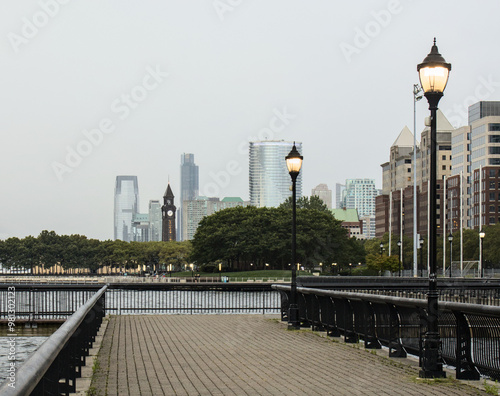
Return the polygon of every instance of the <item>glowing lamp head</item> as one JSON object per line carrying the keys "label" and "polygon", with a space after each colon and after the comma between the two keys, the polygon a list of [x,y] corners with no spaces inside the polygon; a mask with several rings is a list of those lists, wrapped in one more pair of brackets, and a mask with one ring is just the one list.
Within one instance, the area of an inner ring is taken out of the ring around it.
{"label": "glowing lamp head", "polygon": [[446,62],[439,52],[436,44],[436,40],[434,37],[434,43],[431,49],[431,51],[423,61],[423,62],[416,67],[419,74],[420,83],[425,93],[443,93],[447,84],[449,73],[451,70],[451,64]]}
{"label": "glowing lamp head", "polygon": [[290,175],[298,175],[301,169],[303,158],[297,150],[294,142],[292,149],[288,155],[285,158],[288,170]]}

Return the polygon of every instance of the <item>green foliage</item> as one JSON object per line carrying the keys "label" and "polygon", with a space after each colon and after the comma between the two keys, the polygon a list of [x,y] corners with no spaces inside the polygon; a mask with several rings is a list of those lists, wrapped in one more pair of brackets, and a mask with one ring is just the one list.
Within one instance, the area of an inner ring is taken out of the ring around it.
{"label": "green foliage", "polygon": [[[494,395],[498,395],[498,387],[495,385],[491,385],[486,382],[486,380],[484,380],[484,389],[487,394]],[[496,380],[495,383],[497,383]]]}
{"label": "green foliage", "polygon": [[29,236],[23,239],[11,238],[4,240],[0,240],[0,261],[4,267],[21,268],[29,268],[39,265],[45,268],[49,268],[59,263],[64,269],[80,268],[93,271],[105,266],[124,270],[141,266],[149,267],[153,272],[168,268],[168,264],[173,264],[173,270],[182,268],[188,261],[191,251],[191,242],[132,242],[128,243],[120,240],[110,241],[101,241],[80,235],[58,235],[53,231],[44,231],[36,238]]}
{"label": "green foliage", "polygon": [[[305,196],[297,199],[296,204],[296,209],[312,209],[324,212],[330,212],[326,204],[317,196],[313,196],[309,197]],[[290,195],[278,208],[292,209],[293,205],[292,197]]]}
{"label": "green foliage", "polygon": [[[192,259],[200,265],[222,261],[228,268],[253,269],[275,268],[290,269],[292,210],[284,204],[277,208],[240,207],[223,210],[204,218],[200,223],[192,241],[193,250]],[[306,268],[312,268],[320,263],[348,263],[355,257],[361,261],[364,256],[364,250],[356,240],[347,238],[347,233],[329,211],[306,208],[298,208],[297,213],[297,258],[299,263]]]}

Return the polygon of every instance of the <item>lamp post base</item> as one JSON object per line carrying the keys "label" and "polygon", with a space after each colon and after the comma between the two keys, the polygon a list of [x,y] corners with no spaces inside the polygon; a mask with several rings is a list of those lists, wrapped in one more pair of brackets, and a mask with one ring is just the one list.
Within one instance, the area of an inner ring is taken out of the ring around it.
{"label": "lamp post base", "polygon": [[298,319],[299,314],[298,313],[298,308],[297,304],[290,304],[289,310],[288,313],[288,330],[299,330],[300,328],[300,323]]}
{"label": "lamp post base", "polygon": [[423,341],[423,350],[422,367],[419,373],[419,378],[446,378],[446,372],[443,371],[443,365],[440,361],[440,344],[439,335],[433,334],[427,334]]}

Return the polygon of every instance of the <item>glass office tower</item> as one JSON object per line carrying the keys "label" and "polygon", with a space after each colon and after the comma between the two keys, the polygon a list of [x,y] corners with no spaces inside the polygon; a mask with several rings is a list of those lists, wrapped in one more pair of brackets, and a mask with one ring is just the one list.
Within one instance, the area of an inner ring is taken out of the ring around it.
{"label": "glass office tower", "polygon": [[188,153],[183,153],[181,156],[181,192],[180,197],[181,205],[178,205],[177,216],[178,222],[177,229],[181,231],[177,233],[178,237],[178,240],[188,240],[187,231],[184,226],[183,202],[188,201],[197,200],[199,193],[199,171],[198,167],[194,162],[194,154]]}
{"label": "glass office tower", "polygon": [[[249,143],[249,175],[250,205],[258,207],[277,207],[293,194],[290,188],[292,182],[286,166],[285,158],[289,153],[293,146],[293,142],[277,141],[258,141]],[[296,188],[297,199],[302,196],[302,178],[303,170],[301,170],[297,179]],[[302,143],[296,142],[296,148],[303,156]]]}
{"label": "glass office tower", "polygon": [[117,240],[117,239],[129,242],[133,239],[132,226],[134,215],[138,212],[139,202],[138,183],[137,176],[116,176],[114,210],[114,239]]}

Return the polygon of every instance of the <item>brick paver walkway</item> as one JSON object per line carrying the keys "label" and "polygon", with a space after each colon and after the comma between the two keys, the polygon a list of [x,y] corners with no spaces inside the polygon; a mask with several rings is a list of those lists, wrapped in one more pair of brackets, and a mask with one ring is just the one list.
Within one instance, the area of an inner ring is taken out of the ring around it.
{"label": "brick paver walkway", "polygon": [[309,331],[289,331],[274,317],[258,315],[158,315],[154,316],[117,316],[111,317],[98,358],[99,362],[92,385],[93,394],[98,395],[322,395],[469,395],[479,394],[478,390],[453,380],[431,384],[417,380],[417,369],[388,358],[365,351],[362,347],[358,349],[319,336]]}

